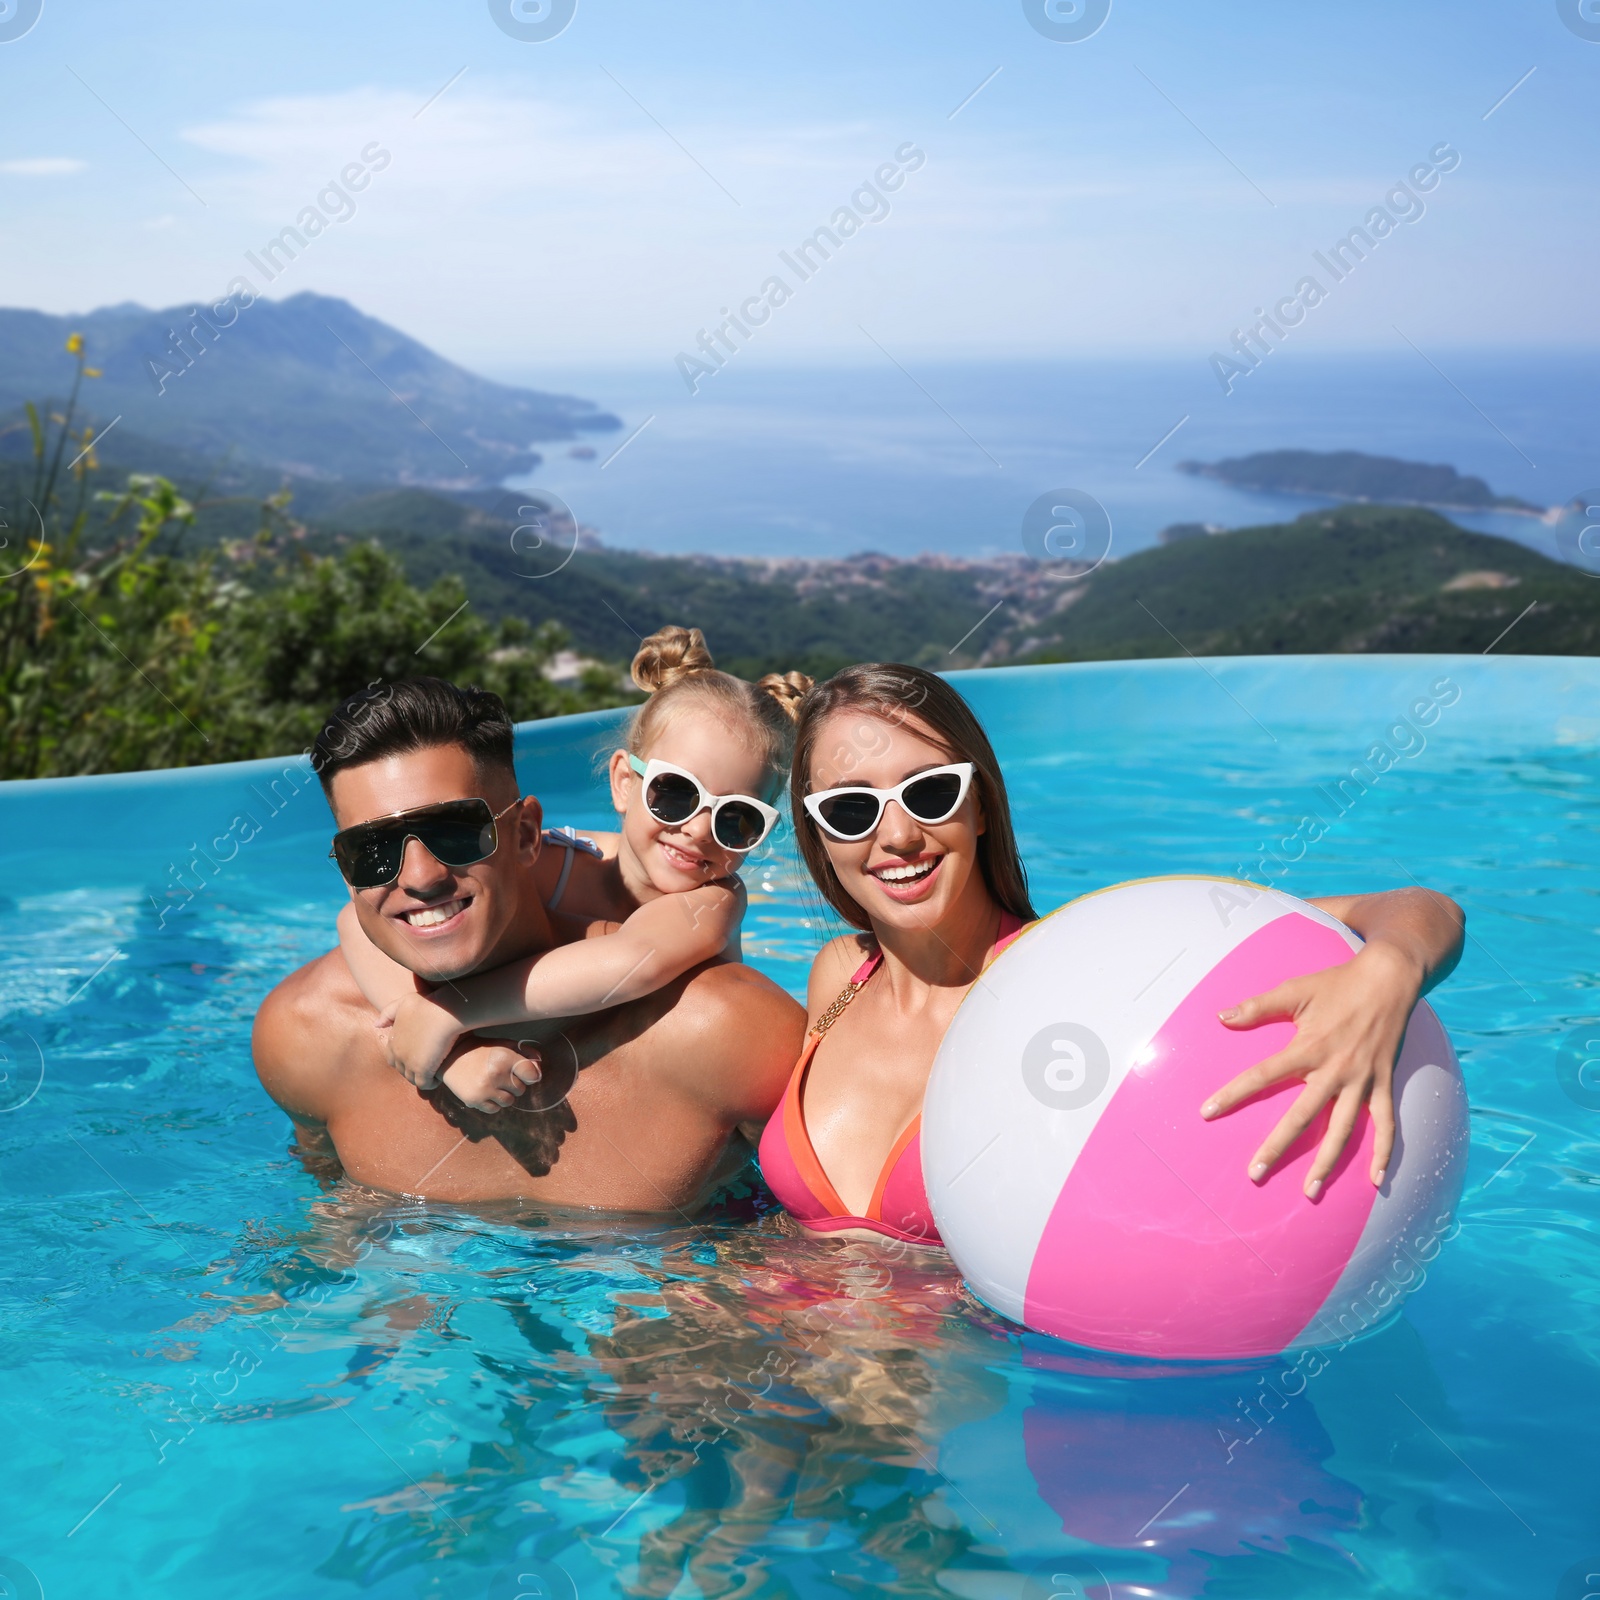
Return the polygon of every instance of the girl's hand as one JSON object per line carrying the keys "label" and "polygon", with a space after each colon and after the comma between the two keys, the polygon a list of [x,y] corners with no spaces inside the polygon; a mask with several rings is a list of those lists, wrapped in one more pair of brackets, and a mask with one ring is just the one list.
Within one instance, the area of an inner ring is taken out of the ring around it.
{"label": "girl's hand", "polygon": [[1201,1108],[1207,1120],[1222,1115],[1285,1078],[1302,1077],[1306,1086],[1252,1159],[1248,1176],[1259,1184],[1331,1100],[1333,1109],[1328,1128],[1304,1185],[1306,1196],[1315,1200],[1355,1128],[1363,1103],[1368,1103],[1377,1135],[1370,1175],[1375,1186],[1382,1183],[1393,1148],[1395,1125],[1392,1090],[1393,1070],[1410,1016],[1426,975],[1417,962],[1396,945],[1374,941],[1365,945],[1349,962],[1285,983],[1220,1015],[1227,1027],[1246,1030],[1270,1021],[1293,1020],[1298,1033],[1288,1046],[1228,1083]]}
{"label": "girl's hand", "polygon": [[421,993],[404,997],[385,1008],[379,1015],[376,1025],[391,1065],[418,1089],[431,1089],[437,1084],[439,1069],[454,1047],[462,1031],[462,1025],[449,1010]]}

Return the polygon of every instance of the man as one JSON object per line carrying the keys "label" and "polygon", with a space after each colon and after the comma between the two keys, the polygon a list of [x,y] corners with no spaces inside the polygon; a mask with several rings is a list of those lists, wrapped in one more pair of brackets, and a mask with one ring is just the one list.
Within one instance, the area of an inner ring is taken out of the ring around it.
{"label": "man", "polygon": [[[468,1109],[443,1086],[420,1092],[389,1066],[370,1006],[336,948],[285,978],[257,1014],[252,1047],[262,1084],[293,1121],[305,1156],[335,1156],[347,1177],[373,1187],[462,1203],[521,1198],[610,1209],[688,1213],[749,1156],[746,1142],[778,1103],[804,1033],[802,1008],[762,975],[733,961],[711,961],[647,997],[576,1021],[522,1025],[509,1033],[538,1045],[540,1079],[508,1109],[491,1115]],[[312,756],[341,834],[355,912],[368,939],[396,962],[431,982],[457,979],[594,933],[549,911],[564,852],[543,848],[541,807],[517,789],[509,718],[498,696],[423,677],[352,695],[332,714]],[[474,1037],[457,1048],[492,1048]]]}

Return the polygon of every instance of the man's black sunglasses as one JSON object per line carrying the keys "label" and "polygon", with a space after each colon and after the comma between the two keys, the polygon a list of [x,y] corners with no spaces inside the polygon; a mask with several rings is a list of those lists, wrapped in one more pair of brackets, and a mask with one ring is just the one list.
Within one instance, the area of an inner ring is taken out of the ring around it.
{"label": "man's black sunglasses", "polygon": [[421,807],[354,825],[335,834],[330,852],[350,886],[359,889],[391,885],[401,873],[407,841],[415,839],[444,866],[465,867],[489,858],[498,847],[497,821],[522,802],[518,799],[496,814],[483,798],[468,798]]}

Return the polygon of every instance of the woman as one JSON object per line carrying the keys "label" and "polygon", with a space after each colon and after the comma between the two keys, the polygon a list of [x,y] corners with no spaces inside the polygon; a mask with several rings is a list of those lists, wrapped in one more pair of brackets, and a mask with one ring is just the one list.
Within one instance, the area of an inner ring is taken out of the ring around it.
{"label": "woman", "polygon": [[[795,830],[808,866],[824,897],[855,930],[823,947],[810,972],[806,1047],[760,1145],[767,1183],[798,1221],[815,1232],[939,1244],[922,1181],[918,1136],[923,1095],[936,1052],[962,998],[985,964],[1035,918],[1014,836],[1004,784],[988,738],[961,697],[944,680],[912,666],[869,664],[846,669],[811,691],[800,712],[791,784]],[[1394,1141],[1392,1067],[1415,1000],[1453,968],[1460,952],[1464,915],[1446,897],[1420,889],[1312,901],[1359,933],[1367,943],[1349,962],[1290,982],[1241,1004],[1221,1020],[1235,1029],[1291,1018],[1298,1028],[1291,1045],[1221,1088],[1196,1114],[1215,1118],[1282,1078],[1301,1077],[1307,1085],[1250,1162],[1249,1176],[1259,1183],[1331,1100],[1330,1124],[1304,1186],[1314,1200],[1367,1103],[1377,1129],[1371,1181],[1381,1183]]]}

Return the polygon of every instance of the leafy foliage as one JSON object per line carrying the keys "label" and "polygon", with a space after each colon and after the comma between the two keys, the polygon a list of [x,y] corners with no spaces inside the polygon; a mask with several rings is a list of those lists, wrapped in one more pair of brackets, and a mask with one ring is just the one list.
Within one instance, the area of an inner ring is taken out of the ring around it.
{"label": "leafy foliage", "polygon": [[575,688],[556,687],[543,670],[568,639],[561,627],[508,616],[493,624],[474,615],[459,577],[441,576],[423,590],[410,583],[396,558],[370,543],[334,555],[310,553],[288,519],[286,494],[259,501],[255,537],[186,554],[171,536],[192,524],[200,506],[159,475],[133,474],[122,491],[93,494],[94,438],[75,422],[81,385],[95,377],[76,334],[67,345],[79,368],[65,409],[45,416],[28,408],[34,470],[24,510],[31,532],[4,548],[17,565],[0,586],[0,703],[4,708],[3,777],[36,777],[212,762],[303,751],[338,698],[369,683],[428,672],[499,691],[519,720],[622,702],[614,675],[598,668]]}

